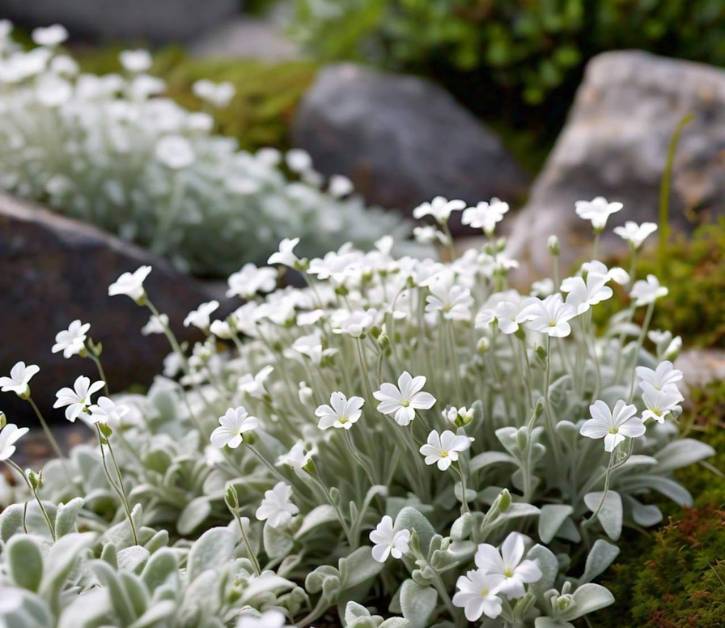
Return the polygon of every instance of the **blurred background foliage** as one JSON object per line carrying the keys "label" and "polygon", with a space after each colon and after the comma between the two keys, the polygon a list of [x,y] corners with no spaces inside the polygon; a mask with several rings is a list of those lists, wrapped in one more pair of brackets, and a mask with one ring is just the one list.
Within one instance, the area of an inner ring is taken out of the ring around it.
{"label": "blurred background foliage", "polygon": [[718,65],[725,64],[725,3],[718,0],[348,0],[297,0],[290,30],[316,58],[326,61],[346,59],[368,62],[378,66],[411,71],[431,77],[447,86],[462,102],[484,118],[491,115],[531,127],[540,137],[539,143],[553,140],[562,123],[587,61],[596,54],[609,49],[633,48]]}

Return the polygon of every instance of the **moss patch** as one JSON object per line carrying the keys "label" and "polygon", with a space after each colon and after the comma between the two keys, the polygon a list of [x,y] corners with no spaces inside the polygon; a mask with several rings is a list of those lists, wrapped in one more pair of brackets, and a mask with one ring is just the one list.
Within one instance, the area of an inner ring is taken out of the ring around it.
{"label": "moss patch", "polygon": [[[655,309],[651,329],[665,329],[682,336],[686,345],[702,347],[725,347],[725,318],[722,307],[722,296],[725,292],[725,263],[723,259],[725,248],[725,218],[721,218],[718,222],[701,226],[689,238],[682,234],[677,234],[666,250],[666,267],[660,271],[654,250],[646,250],[637,263],[637,276],[641,278],[654,273],[669,290],[668,296],[658,301]],[[621,289],[616,292],[616,298],[601,304],[595,311],[596,320],[602,324],[628,301],[627,295]],[[608,265],[621,265],[626,267],[627,259],[609,259]],[[641,319],[644,315],[644,308],[639,308],[637,314]]]}
{"label": "moss patch", "polygon": [[717,454],[707,461],[709,465],[695,465],[678,471],[677,477],[696,497],[694,507],[680,511],[676,506],[661,504],[663,511],[670,513],[668,522],[653,534],[628,533],[619,545],[624,548],[620,560],[612,566],[601,583],[612,591],[617,601],[613,606],[592,616],[594,626],[637,626],[657,628],[702,628],[720,626],[725,615],[725,482],[713,469],[725,470],[725,382],[714,382],[705,388],[691,391],[692,407],[683,420],[682,429],[688,436],[700,438],[715,448]]}

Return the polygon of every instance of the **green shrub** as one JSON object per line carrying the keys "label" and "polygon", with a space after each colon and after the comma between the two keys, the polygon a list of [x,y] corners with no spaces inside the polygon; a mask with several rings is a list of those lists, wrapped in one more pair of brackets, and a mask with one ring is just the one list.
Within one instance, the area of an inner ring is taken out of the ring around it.
{"label": "green shrub", "polygon": [[546,116],[540,122],[543,130],[552,127],[552,114],[563,120],[571,95],[579,82],[583,65],[594,55],[605,50],[621,48],[639,48],[658,53],[717,64],[725,64],[725,39],[722,26],[723,6],[719,0],[670,0],[655,2],[651,0],[605,0],[597,2],[581,0],[392,0],[298,0],[293,33],[321,59],[354,59],[430,74],[444,81],[475,109],[512,113],[524,106],[545,106]]}
{"label": "green shrub", "polygon": [[[682,337],[686,345],[703,347],[712,346],[722,347],[725,339],[725,319],[722,312],[721,302],[725,287],[725,275],[723,263],[723,252],[725,248],[725,218],[721,218],[718,222],[701,226],[689,238],[678,233],[667,247],[667,266],[660,272],[654,250],[647,250],[637,262],[637,272],[640,277],[651,273],[657,275],[669,290],[668,296],[659,303],[654,315],[652,327],[656,329],[667,329]],[[628,297],[623,291],[618,291],[618,300],[610,301],[596,312],[597,320],[602,321]],[[625,264],[626,260],[614,259],[609,264]]]}
{"label": "green shrub", "polygon": [[612,590],[617,603],[591,619],[594,626],[637,626],[657,628],[694,627],[702,628],[719,625],[725,613],[725,538],[722,531],[725,524],[725,487],[722,480],[712,469],[725,469],[725,438],[723,430],[725,417],[725,383],[717,381],[704,388],[691,391],[692,406],[681,422],[683,431],[698,435],[718,452],[707,464],[678,470],[676,477],[697,497],[693,508],[678,513],[662,501],[662,509],[671,513],[670,521],[653,535],[633,533],[628,541],[629,552],[614,564],[603,583]]}

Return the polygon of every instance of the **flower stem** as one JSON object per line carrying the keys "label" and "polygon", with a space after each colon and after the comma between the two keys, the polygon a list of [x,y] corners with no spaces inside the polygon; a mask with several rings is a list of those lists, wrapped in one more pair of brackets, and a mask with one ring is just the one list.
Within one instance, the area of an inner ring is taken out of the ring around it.
{"label": "flower stem", "polygon": [[[18,473],[23,479],[33,495],[39,507],[48,527],[51,537],[54,542],[56,541],[56,537],[54,528],[49,516],[44,506],[37,493],[35,488],[27,477],[25,473],[16,463],[9,459],[3,461]],[[24,511],[23,520],[24,529],[28,532],[25,526],[25,513]]]}

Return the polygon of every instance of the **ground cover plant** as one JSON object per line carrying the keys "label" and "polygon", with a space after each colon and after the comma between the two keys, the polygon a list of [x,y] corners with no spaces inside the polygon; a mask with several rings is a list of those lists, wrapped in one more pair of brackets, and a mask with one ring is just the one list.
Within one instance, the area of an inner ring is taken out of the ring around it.
{"label": "ground cover plant", "polygon": [[121,52],[122,72],[99,75],[80,71],[77,62],[60,48],[67,34],[60,25],[34,31],[35,47],[26,51],[12,41],[10,23],[0,23],[0,188],[22,198],[40,201],[53,210],[92,223],[165,256],[182,269],[202,276],[226,276],[247,261],[263,262],[282,237],[301,235],[306,254],[317,254],[351,240],[367,246],[383,234],[403,228],[395,214],[367,208],[345,177],[325,179],[315,172],[309,156],[299,149],[283,154],[276,149],[262,149],[252,154],[238,149],[235,139],[214,134],[214,122],[208,111],[225,108],[235,95],[234,87],[227,81],[196,80],[193,85],[196,100],[206,102],[207,111],[190,111],[165,96],[166,83],[147,73],[153,60],[145,49]]}
{"label": "ground cover plant", "polygon": [[[592,259],[567,278],[558,275],[559,242],[549,238],[553,275],[524,294],[508,288],[507,272],[516,265],[494,232],[509,206],[496,199],[471,207],[439,197],[416,208],[417,238],[440,243],[440,260],[393,256],[393,238],[384,237],[368,252],[346,245],[319,258],[300,257],[298,239],[284,239],[265,267],[250,266],[229,277],[229,294],[246,300],[228,318],[215,318],[219,303],[202,303],[184,322],[203,331],[207,339],[191,347],[180,345],[143,285],[151,267],[124,274],[107,289],[112,298],[130,298],[150,313],[147,332],[165,334],[172,348],[163,374],[146,395],[115,394],[103,375],[104,355],[87,321],[75,321],[58,334],[53,350],[72,360],[93,360],[99,378],[80,377],[58,392],[55,406],[70,421],[86,422],[97,443],[78,446],[39,470],[22,470],[12,458],[26,430],[9,421],[0,432],[0,457],[16,475],[15,501],[0,514],[0,616],[10,626],[309,626],[324,623],[359,627],[496,626],[569,627],[615,602],[613,594],[597,581],[617,557],[630,555],[626,531],[653,527],[664,519],[657,495],[687,507],[694,499],[674,473],[714,454],[712,446],[678,434],[682,375],[672,364],[681,343],[666,330],[650,328],[653,313],[668,293],[653,274],[640,278]],[[485,235],[483,246],[455,256],[446,224],[453,211]],[[613,297],[612,283],[628,287],[631,304],[611,317],[604,334],[595,335],[591,312]],[[593,225],[595,253],[608,216],[623,207],[597,199],[578,203],[575,211]],[[34,365],[20,361],[0,384],[32,405]],[[277,287],[279,269],[301,273],[306,288]]]}

